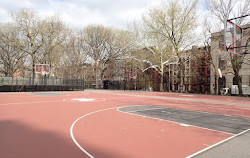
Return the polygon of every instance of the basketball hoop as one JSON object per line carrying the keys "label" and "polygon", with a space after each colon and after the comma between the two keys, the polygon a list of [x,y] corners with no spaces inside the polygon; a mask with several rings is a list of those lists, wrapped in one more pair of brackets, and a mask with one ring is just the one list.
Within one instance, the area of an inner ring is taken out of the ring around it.
{"label": "basketball hoop", "polygon": [[35,73],[40,74],[44,76],[45,74],[49,74],[50,70],[50,65],[48,64],[36,64],[35,67]]}
{"label": "basketball hoop", "polygon": [[224,47],[223,45],[224,50],[230,53],[232,53],[238,55],[242,55],[241,46],[242,48],[242,36],[243,32],[241,27],[237,25],[230,20],[226,20],[224,24]]}
{"label": "basketball hoop", "polygon": [[43,71],[41,72],[42,76],[45,76],[46,73],[47,72]]}

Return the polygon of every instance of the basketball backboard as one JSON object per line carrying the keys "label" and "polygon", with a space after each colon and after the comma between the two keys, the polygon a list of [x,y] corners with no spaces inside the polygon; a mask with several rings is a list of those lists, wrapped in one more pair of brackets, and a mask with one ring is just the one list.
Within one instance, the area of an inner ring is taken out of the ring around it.
{"label": "basketball backboard", "polygon": [[226,20],[224,25],[224,50],[237,55],[242,55],[241,47],[242,45],[242,28],[237,25],[231,21],[230,20]]}
{"label": "basketball backboard", "polygon": [[50,70],[50,65],[48,64],[35,64],[35,73],[45,75],[45,74],[49,74]]}

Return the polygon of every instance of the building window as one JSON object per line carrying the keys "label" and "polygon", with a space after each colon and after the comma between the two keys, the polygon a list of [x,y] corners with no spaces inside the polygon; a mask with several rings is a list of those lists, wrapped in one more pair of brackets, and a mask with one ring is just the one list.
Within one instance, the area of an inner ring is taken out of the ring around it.
{"label": "building window", "polygon": [[208,75],[207,79],[207,82],[210,83],[210,77]]}
{"label": "building window", "polygon": [[225,70],[226,68],[226,60],[221,60],[223,59],[219,58],[219,67],[221,70]]}

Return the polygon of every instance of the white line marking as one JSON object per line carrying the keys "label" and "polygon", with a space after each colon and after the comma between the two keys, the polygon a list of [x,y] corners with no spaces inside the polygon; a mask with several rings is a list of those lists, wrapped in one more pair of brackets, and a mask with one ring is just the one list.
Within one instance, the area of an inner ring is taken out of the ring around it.
{"label": "white line marking", "polygon": [[[240,106],[243,107],[241,106],[248,107],[245,109],[249,110],[249,104],[237,103],[228,102],[214,101],[202,100],[198,100],[198,98],[193,99],[187,98],[180,98],[172,97],[156,96],[141,95],[133,94],[125,94],[110,92],[105,92],[105,94],[119,95],[128,96],[139,97],[143,98],[147,98],[164,99],[168,100],[183,101],[194,102],[201,103],[214,104],[221,105],[219,104],[224,105],[230,105],[234,106],[238,107],[236,106]],[[95,92],[88,91],[91,93],[97,93],[99,94],[104,92],[93,91]]]}
{"label": "white line marking", "polygon": [[184,96],[189,97],[193,97],[195,95],[181,95],[179,96],[183,96],[186,97]]}
{"label": "white line marking", "polygon": [[96,99],[88,98],[66,98],[68,99],[63,99],[63,101],[68,102],[91,102],[89,101],[94,102],[106,101],[106,99],[104,98],[94,98]]}
{"label": "white line marking", "polygon": [[84,115],[75,120],[71,126],[70,130],[70,134],[72,139],[79,149],[87,155],[88,157],[93,158],[95,157],[92,155],[80,145],[77,141],[74,136],[73,129],[74,131],[74,126],[77,122],[83,118],[96,113],[105,111],[113,109],[115,109],[118,107],[112,107],[114,108],[110,108],[94,111],[92,112]]}
{"label": "white line marking", "polygon": [[185,123],[183,123],[178,124],[185,127],[188,127],[193,125],[183,124]]}
{"label": "white line marking", "polygon": [[[125,112],[131,112],[131,113],[135,112],[146,111],[151,110],[155,110],[155,109],[157,110],[161,109],[165,109],[169,107],[154,107],[156,108],[143,109],[139,110],[127,111]],[[143,105],[138,105],[141,106],[145,106]],[[132,106],[127,106],[130,107]],[[122,106],[121,108],[123,108]],[[123,112],[122,110],[121,112]],[[118,109],[119,109],[119,108],[118,107]]]}
{"label": "white line marking", "polygon": [[59,102],[63,101],[61,100],[57,101],[48,101],[34,102],[26,102],[12,103],[8,103],[0,104],[1,105],[13,105],[26,104],[33,104],[46,103]]}
{"label": "white line marking", "polygon": [[[156,107],[157,108],[147,109],[140,110],[130,111],[126,111],[129,112],[137,112],[150,110],[159,109],[176,109],[185,111],[194,112],[208,114],[216,115],[220,115],[232,117],[241,118],[246,118],[241,116],[236,116],[224,114],[216,113],[201,111],[198,110],[192,111],[192,109],[186,109],[174,107],[164,107],[158,108]],[[165,111],[165,113],[173,113],[171,112],[167,112]],[[145,106],[143,105],[138,105],[141,106]],[[159,107],[159,105],[155,105],[157,106]],[[160,111],[163,112],[164,112],[164,111]]]}
{"label": "white line marking", "polygon": [[191,155],[186,157],[187,158],[191,158],[201,153],[206,151],[219,145],[232,139],[245,133],[249,131],[250,131],[250,129],[248,129],[240,133],[235,135],[228,138],[213,145],[199,151]]}
{"label": "white line marking", "polygon": [[95,101],[95,99],[90,98],[92,99],[86,98],[75,98],[71,99],[74,101],[87,102],[91,101]]}
{"label": "white line marking", "polygon": [[28,92],[26,92],[0,92],[0,94],[24,94]]}
{"label": "white line marking", "polygon": [[92,155],[80,145],[77,141],[74,136],[73,129],[74,131],[74,126],[79,120],[83,119],[83,118],[96,113],[105,111],[113,109],[117,109],[118,111],[118,108],[128,107],[135,106],[141,106],[139,105],[132,105],[130,106],[126,106],[116,107],[103,109],[91,112],[80,117],[73,122],[70,129],[70,134],[73,141],[82,152],[83,152],[91,158],[94,158],[94,156]]}
{"label": "white line marking", "polygon": [[[138,116],[148,118],[154,119],[162,121],[173,122],[171,123],[179,124],[179,125],[183,123],[173,121],[167,120],[162,119],[148,116],[141,115],[129,112],[125,112],[120,110],[121,108],[125,108],[124,107],[120,107],[118,108],[117,109],[117,110],[123,113],[125,113]],[[203,127],[195,126],[196,125],[191,125],[189,126],[203,129],[217,132],[222,133],[228,134],[231,135],[235,135],[235,134],[227,132],[221,131],[216,130]],[[136,110],[139,111],[145,111],[143,110]],[[144,105],[138,105],[141,106],[146,106]],[[147,110],[151,110],[149,109],[144,109]],[[125,107],[129,107],[131,106],[127,106]],[[158,108],[154,108],[152,109],[156,109]],[[131,112],[135,112],[137,111],[133,111]]]}
{"label": "white line marking", "polygon": [[[180,123],[172,121],[160,119],[152,117],[145,116],[134,114],[135,113],[124,112],[120,110],[122,108],[136,106],[146,106],[144,105],[130,105],[132,106],[128,106],[116,107],[103,109],[91,112],[80,117],[73,122],[70,129],[70,134],[73,141],[81,151],[85,153],[88,157],[93,158],[95,157],[92,155],[79,144],[75,138],[74,135],[73,131],[74,129],[75,124],[80,120],[83,119],[83,118],[96,113],[105,111],[115,109],[120,112],[138,116],[152,119],[156,119],[162,121],[172,122],[173,123],[181,125],[180,124]],[[217,132],[224,133],[232,135],[234,134],[230,133],[229,133],[215,130],[201,127],[190,125],[190,126],[194,127],[208,130]],[[153,108],[151,109],[155,109],[157,108]]]}

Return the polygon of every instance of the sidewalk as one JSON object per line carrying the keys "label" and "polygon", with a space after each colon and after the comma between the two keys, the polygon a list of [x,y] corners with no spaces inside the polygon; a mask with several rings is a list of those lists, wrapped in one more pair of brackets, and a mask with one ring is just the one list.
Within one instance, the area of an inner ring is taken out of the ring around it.
{"label": "sidewalk", "polygon": [[241,135],[237,136],[230,140],[216,146],[195,156],[192,157],[195,158],[250,158],[250,130],[249,130]]}

